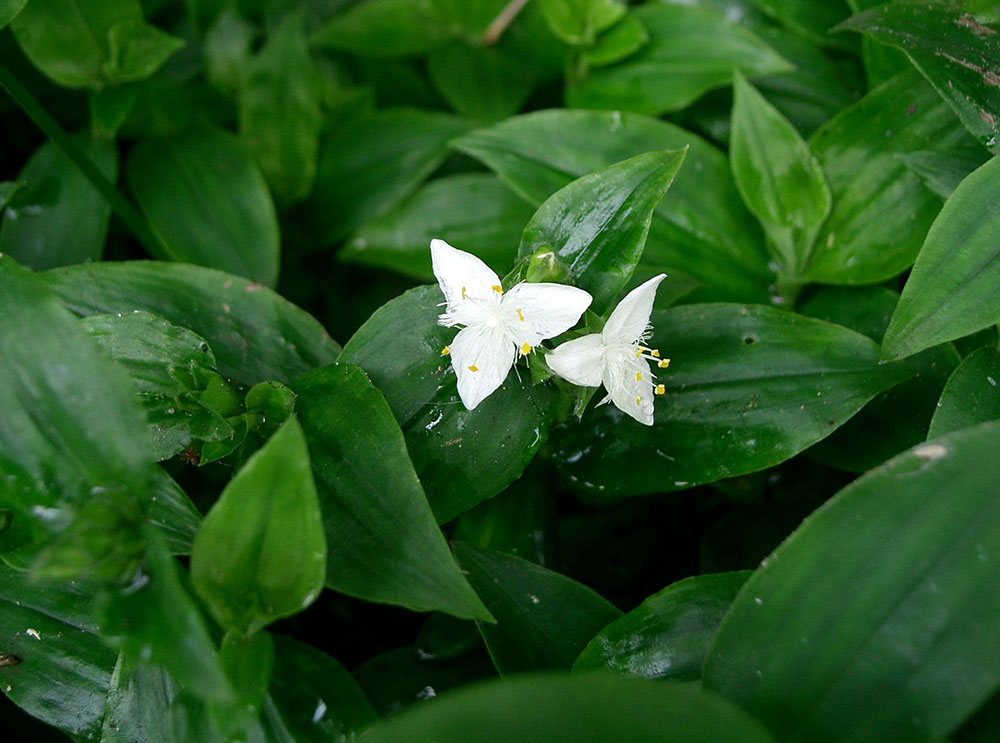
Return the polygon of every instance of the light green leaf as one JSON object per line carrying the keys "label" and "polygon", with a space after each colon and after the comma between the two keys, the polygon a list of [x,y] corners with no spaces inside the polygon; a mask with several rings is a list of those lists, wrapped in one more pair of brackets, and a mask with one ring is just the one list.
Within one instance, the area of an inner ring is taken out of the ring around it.
{"label": "light green leaf", "polygon": [[627,12],[627,6],[618,0],[539,0],[541,11],[552,33],[565,43],[572,45],[588,45],[593,43],[596,34],[617,23]]}
{"label": "light green leaf", "polygon": [[1000,351],[991,345],[976,350],[963,360],[947,381],[936,408],[927,435],[930,439],[978,424],[1000,418]]}
{"label": "light green leaf", "polygon": [[107,32],[109,51],[109,59],[101,66],[106,80],[113,85],[145,79],[155,72],[177,51],[184,46],[185,42],[164,32],[140,19],[131,19],[114,24]]}
{"label": "light green leaf", "polygon": [[648,43],[650,39],[649,33],[638,19],[630,13],[609,29],[598,36],[593,46],[584,51],[583,55],[588,65],[598,67],[609,65],[631,56]]}

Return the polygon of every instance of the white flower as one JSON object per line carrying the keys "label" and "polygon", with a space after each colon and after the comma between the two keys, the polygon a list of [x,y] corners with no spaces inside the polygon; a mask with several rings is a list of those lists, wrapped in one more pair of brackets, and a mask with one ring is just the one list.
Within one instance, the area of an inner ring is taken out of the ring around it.
{"label": "white flower", "polygon": [[661,359],[658,351],[641,344],[648,339],[650,332],[649,320],[657,287],[666,275],[660,274],[644,283],[625,296],[611,314],[602,332],[588,335],[563,343],[544,358],[552,371],[573,384],[596,387],[603,383],[608,394],[600,403],[611,401],[620,409],[641,423],[653,425],[653,394],[664,394],[664,385],[653,384],[654,375],[650,372],[649,361],[656,361],[659,368],[667,368],[670,359]]}
{"label": "white flower", "polygon": [[446,298],[446,311],[439,317],[439,323],[447,327],[465,325],[441,354],[450,355],[456,373],[459,396],[470,411],[501,385],[518,357],[527,355],[543,340],[557,335],[574,326],[593,299],[588,292],[571,286],[548,283],[520,283],[504,293],[499,277],[476,256],[454,248],[442,240],[434,239],[430,243],[433,271]]}

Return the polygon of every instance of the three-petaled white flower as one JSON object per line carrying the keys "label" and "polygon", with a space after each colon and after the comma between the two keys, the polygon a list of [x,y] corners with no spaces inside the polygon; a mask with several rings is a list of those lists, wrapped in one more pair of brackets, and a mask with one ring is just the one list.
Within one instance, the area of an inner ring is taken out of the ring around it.
{"label": "three-petaled white flower", "polygon": [[552,371],[573,384],[596,387],[603,383],[608,393],[601,404],[611,401],[620,409],[641,423],[652,426],[654,409],[653,394],[665,394],[664,385],[653,384],[654,375],[650,372],[649,361],[655,361],[660,368],[668,367],[669,359],[661,359],[658,350],[641,345],[650,337],[649,320],[657,287],[666,275],[660,274],[644,283],[625,296],[611,314],[601,333],[591,334],[563,343],[544,358]]}
{"label": "three-petaled white flower", "polygon": [[439,323],[447,327],[465,325],[441,354],[450,355],[456,374],[460,398],[468,409],[473,409],[501,385],[518,357],[528,355],[542,340],[554,337],[574,326],[593,299],[588,292],[571,286],[551,283],[520,283],[504,293],[499,277],[476,256],[454,248],[442,240],[434,239],[430,243],[433,271],[446,298],[446,311],[439,317]]}

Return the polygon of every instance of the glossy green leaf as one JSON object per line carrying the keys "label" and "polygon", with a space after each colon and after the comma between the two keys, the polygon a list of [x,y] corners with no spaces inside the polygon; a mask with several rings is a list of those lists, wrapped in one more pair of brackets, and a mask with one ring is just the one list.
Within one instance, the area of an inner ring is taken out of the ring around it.
{"label": "glossy green leaf", "polygon": [[322,117],[320,108],[322,89],[320,73],[310,57],[304,33],[304,17],[300,12],[289,15],[269,37],[263,48],[249,63],[239,91],[239,125],[240,139],[257,160],[272,191],[281,204],[286,205],[305,197],[311,190],[316,173]]}
{"label": "glossy green leaf", "polygon": [[361,367],[384,395],[404,434],[409,453],[438,523],[443,523],[503,490],[510,483],[518,477],[547,438],[548,428],[554,416],[555,394],[550,385],[531,385],[529,373],[520,370],[521,380],[513,370],[501,387],[472,411],[465,409],[459,401],[450,362],[440,352],[454,338],[455,330],[437,325],[443,296],[436,285],[410,290],[375,312],[345,347],[340,360]]}
{"label": "glossy green leaf", "polygon": [[201,514],[185,492],[180,487],[166,472],[158,469],[154,473],[149,509],[147,515],[147,520],[159,529],[168,548],[175,554],[189,554],[192,546],[194,537],[202,520]]}
{"label": "glossy green leaf", "polygon": [[479,257],[502,272],[513,263],[522,231],[533,212],[532,208],[492,174],[465,173],[432,180],[389,213],[360,227],[345,244],[339,256],[344,260],[379,267],[385,267],[416,278],[433,281],[429,245],[431,238],[446,236],[449,242]]}
{"label": "glossy green leaf", "polygon": [[448,141],[464,132],[468,127],[462,120],[446,114],[406,109],[390,109],[355,119],[326,137],[322,144],[314,196],[303,205],[304,216],[317,240],[326,245],[337,243],[360,225],[384,215],[414,191],[446,159]]}
{"label": "glossy green leaf", "polygon": [[314,466],[328,548],[325,585],[341,592],[373,601],[403,606],[416,610],[440,610],[465,618],[491,619],[487,611],[460,573],[435,522],[407,453],[404,440],[385,400],[360,369],[340,362],[305,375],[292,385],[298,397],[296,405]]}
{"label": "glossy green leaf", "polygon": [[297,613],[313,603],[323,586],[327,554],[319,502],[313,479],[305,436],[294,416],[237,472],[203,522],[195,538],[191,559],[192,579],[197,592],[224,629],[249,636],[277,619]]}
{"label": "glossy green leaf", "polygon": [[757,36],[711,10],[689,5],[665,5],[654,3],[637,8],[630,13],[648,30],[650,41],[642,50],[617,65],[591,70],[589,74],[567,89],[567,104],[575,108],[618,109],[653,115],[685,108],[708,91],[731,84],[733,68],[749,76],[775,74],[791,70],[789,63]]}
{"label": "glossy green leaf", "polygon": [[587,45],[592,43],[597,33],[617,23],[627,12],[627,6],[618,0],[538,0],[542,14],[553,34],[566,43],[572,45]]}
{"label": "glossy green leaf", "polygon": [[238,701],[237,707],[221,710],[216,707],[216,717],[224,730],[239,730],[253,723],[255,718],[259,716],[267,695],[275,659],[274,641],[268,631],[259,631],[252,635],[242,636],[228,631],[223,639],[219,655],[220,662],[234,688]]}
{"label": "glossy green leaf", "polygon": [[927,435],[929,439],[985,422],[1000,418],[1000,351],[992,346],[986,346],[970,354],[950,376],[938,402]]}
{"label": "glossy green leaf", "polygon": [[646,599],[640,606],[605,627],[585,648],[573,665],[574,672],[594,670],[610,670],[622,675],[640,678],[669,678],[683,681],[700,679],[702,665],[710,643],[737,593],[750,575],[748,571],[691,576],[673,584]]}
{"label": "glossy green leaf", "polygon": [[157,257],[209,267],[240,275],[272,287],[277,281],[280,237],[274,206],[261,172],[250,156],[230,134],[218,129],[202,127],[164,138],[145,140],[131,149],[126,165],[129,185],[161,241],[162,254]]}
{"label": "glossy green leaf", "polygon": [[887,82],[832,119],[811,137],[810,144],[826,175],[833,197],[833,209],[818,235],[806,278],[818,282],[856,284],[880,282],[901,272],[912,263],[940,206],[940,198],[922,184],[920,178],[908,170],[896,154],[955,145],[971,141],[951,112],[930,87],[911,71]]}
{"label": "glossy green leaf", "polygon": [[177,693],[176,686],[170,677],[161,667],[141,664],[132,669],[120,654],[110,680],[101,736],[101,743],[170,743],[168,732],[164,728],[163,721],[169,713],[170,705]]}
{"label": "glossy green leaf", "polygon": [[1000,280],[1000,223],[996,218],[996,204],[1000,196],[1000,158],[995,157],[963,180],[946,202],[930,229],[892,318],[883,343],[883,357],[891,359],[903,358],[928,347],[966,335],[996,323],[1000,316],[994,301]]}
{"label": "glossy green leaf", "polygon": [[456,556],[470,582],[496,619],[496,625],[479,624],[479,628],[495,665],[503,676],[526,671],[553,669],[568,669],[587,643],[604,627],[621,616],[620,611],[591,589],[565,576],[520,558],[499,552],[479,550],[464,543],[456,543],[454,547]]}
{"label": "glossy green leaf", "polygon": [[878,41],[901,49],[955,111],[967,129],[995,154],[1000,152],[997,138],[1000,133],[1000,39],[995,28],[978,23],[973,15],[961,7],[935,3],[894,2],[868,9],[839,25],[837,30],[856,30]]}
{"label": "glossy green leaf", "polygon": [[684,168],[677,174],[668,198],[662,200],[655,211],[639,272],[647,268],[650,275],[663,271],[669,275],[659,291],[664,292],[679,270],[702,283],[691,299],[767,301],[767,286],[773,278],[767,268],[767,256],[756,222],[747,211],[734,187],[726,157],[702,138],[668,123],[628,113],[552,110],[516,117],[493,127],[472,132],[454,142],[455,148],[483,162],[529,202],[539,204],[576,178],[652,150],[688,148]]}
{"label": "glossy green leaf", "polygon": [[530,65],[502,49],[494,47],[470,46],[460,40],[433,50],[427,60],[429,75],[435,86],[456,112],[474,119],[493,121],[505,118],[517,112],[535,87],[536,77]]}
{"label": "glossy green leaf", "polygon": [[1000,685],[1000,661],[992,654],[994,627],[1000,619],[1000,598],[993,590],[1000,547],[1000,511],[995,484],[1000,472],[994,454],[1000,427],[995,423],[956,432],[920,445],[852,483],[816,512],[767,559],[744,586],[718,632],[704,667],[705,686],[720,691],[768,725],[779,739],[825,741],[942,740]]}
{"label": "glossy green leaf", "polygon": [[310,315],[265,287],[236,276],[191,265],[136,261],[79,266],[47,272],[41,276],[69,309],[79,315],[130,313],[137,309],[147,311],[197,334],[206,340],[214,353],[221,374],[240,383],[250,385],[266,380],[288,382],[311,368],[333,362],[340,348]]}
{"label": "glossy green leaf", "polygon": [[752,0],[764,13],[806,37],[812,42],[820,45],[850,50],[854,50],[856,45],[842,35],[831,35],[830,30],[850,15],[850,10],[843,0]]}
{"label": "glossy green leaf", "polygon": [[[35,270],[99,260],[103,254],[110,216],[110,206],[60,148],[50,141],[35,152],[17,177],[22,186],[13,194],[0,229],[0,249]],[[112,181],[117,178],[118,150],[112,142],[79,136],[77,143],[94,164]]]}
{"label": "glossy green leaf", "polygon": [[392,57],[417,55],[425,53],[449,38],[451,33],[435,9],[433,0],[365,0],[330,18],[310,35],[310,42],[315,48],[352,52],[361,56]]}
{"label": "glossy green leaf", "polygon": [[730,161],[736,185],[745,203],[761,222],[770,239],[770,244],[785,274],[795,276],[800,274],[807,261],[816,229],[830,211],[831,197],[823,172],[808,146],[790,123],[737,71],[734,75],[734,98],[730,144]]}
{"label": "glossy green leaf", "polygon": [[570,271],[565,283],[573,283],[593,295],[592,311],[602,314],[628,281],[642,255],[654,210],[667,192],[686,155],[686,149],[645,153],[578,179],[556,192],[541,205],[524,229],[518,254],[523,260],[541,251],[551,251]]}
{"label": "glossy green leaf", "polygon": [[578,426],[567,427],[554,442],[554,458],[574,489],[620,495],[673,491],[774,466],[828,435],[878,393],[911,376],[909,366],[879,364],[878,347],[872,340],[845,328],[767,307],[720,304],[682,306],[652,313],[653,336],[649,342],[674,360],[670,368],[657,374],[667,393],[656,400],[655,424],[650,427],[637,424],[611,405],[591,408]]}
{"label": "glossy green leaf", "polygon": [[949,197],[965,177],[983,164],[988,158],[987,151],[977,146],[972,147],[957,147],[946,150],[927,150],[898,155],[907,167],[921,177],[925,185],[943,198]]}
{"label": "glossy green leaf", "polygon": [[605,66],[617,62],[630,56],[639,50],[649,42],[650,36],[644,25],[632,15],[628,15],[598,37],[593,46],[585,50],[583,54],[588,64],[593,67]]}
{"label": "glossy green leaf", "polygon": [[390,720],[375,725],[360,737],[360,743],[499,743],[515,740],[534,740],[555,743],[604,743],[610,740],[686,743],[727,740],[733,743],[766,743],[773,739],[757,721],[720,698],[699,689],[669,682],[655,683],[592,674],[577,676],[545,674],[488,683],[454,692],[432,704],[420,705]]}
{"label": "glossy green leaf", "polygon": [[0,3],[0,29],[12,21],[23,8],[28,0],[2,0]]}

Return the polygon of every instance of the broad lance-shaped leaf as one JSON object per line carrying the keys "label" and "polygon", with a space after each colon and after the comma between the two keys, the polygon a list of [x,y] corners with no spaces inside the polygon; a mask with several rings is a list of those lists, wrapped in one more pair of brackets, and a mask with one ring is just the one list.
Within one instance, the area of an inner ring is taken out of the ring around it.
{"label": "broad lance-shaped leaf", "polygon": [[668,678],[684,681],[699,679],[709,645],[738,591],[750,575],[750,570],[727,573],[693,576],[673,584],[646,599],[640,606],[605,627],[589,643],[573,664],[573,672],[608,670],[624,675],[640,678]]}
{"label": "broad lance-shaped leaf", "polygon": [[555,193],[541,205],[524,229],[518,254],[522,261],[541,251],[551,251],[569,273],[565,281],[589,292],[593,297],[592,311],[603,313],[629,280],[642,254],[654,210],[669,188],[685,157],[686,150],[646,153],[580,178]]}
{"label": "broad lance-shaped leaf", "polygon": [[164,138],[144,140],[131,149],[126,165],[129,185],[162,244],[162,254],[155,257],[204,266],[233,273],[270,286],[276,284],[280,257],[280,236],[275,208],[261,171],[251,157],[230,134],[219,129],[202,127]]}
{"label": "broad lance-shaped leaf", "polygon": [[769,237],[769,244],[786,276],[797,277],[806,265],[817,229],[830,210],[831,196],[821,168],[807,145],[795,129],[737,70],[734,74],[734,99],[730,140],[730,161],[736,185],[746,205],[759,219]]}
{"label": "broad lance-shaped leaf", "polygon": [[694,686],[665,681],[656,683],[614,677],[606,674],[569,675],[552,673],[497,680],[452,692],[431,704],[421,704],[370,727],[359,738],[360,743],[466,743],[470,741],[550,741],[554,743],[605,743],[612,740],[644,741],[650,743],[701,743],[724,740],[733,743],[769,743],[774,740],[759,722],[718,696]]}
{"label": "broad lance-shaped leaf", "polygon": [[496,619],[496,625],[479,624],[479,628],[495,665],[502,675],[549,669],[568,669],[587,643],[606,625],[622,616],[622,612],[591,589],[565,576],[518,557],[498,552],[479,550],[462,542],[454,545],[456,556],[470,582]]}
{"label": "broad lance-shaped leaf", "polygon": [[944,739],[1000,685],[1000,659],[993,651],[1000,614],[1000,595],[994,590],[1000,558],[1000,503],[995,495],[1000,463],[995,454],[1000,422],[958,431],[917,446],[851,484],[812,515],[758,569],[739,593],[710,649],[702,677],[707,688],[720,691],[769,726],[780,740],[840,741],[935,740]]}
{"label": "broad lance-shaped leaf", "polygon": [[449,38],[451,32],[438,13],[435,0],[370,0],[364,3],[354,5],[328,19],[311,34],[309,40],[312,47],[380,57],[392,57],[424,54]]}
{"label": "broad lance-shaped leaf", "polygon": [[81,265],[47,272],[40,275],[71,311],[79,315],[130,313],[138,309],[150,312],[176,325],[189,329],[206,340],[214,353],[220,373],[227,378],[248,386],[266,380],[288,383],[307,370],[333,362],[340,349],[315,319],[271,290],[240,277],[192,265],[141,261]]}
{"label": "broad lance-shaped leaf", "polygon": [[767,266],[768,259],[758,225],[746,209],[734,187],[728,161],[720,151],[700,137],[664,121],[628,113],[556,110],[521,115],[486,129],[476,130],[455,141],[452,146],[482,162],[529,202],[538,205],[576,178],[650,151],[688,148],[684,167],[678,172],[667,197],[656,206],[639,269],[646,277],[662,272],[669,274],[659,293],[667,296],[680,271],[691,276],[703,285],[691,296],[700,300],[768,301],[766,286],[774,279]]}
{"label": "broad lance-shaped leaf", "polygon": [[806,37],[814,44],[852,51],[856,51],[856,43],[844,37],[830,34],[830,30],[838,23],[846,18],[850,12],[848,6],[841,0],[830,0],[818,3],[811,0],[753,0],[753,4],[759,7],[764,13]]}
{"label": "broad lance-shaped leaf", "polygon": [[192,578],[196,591],[225,630],[245,636],[253,634],[277,619],[300,612],[315,600],[323,586],[327,554],[318,497],[314,483],[305,436],[294,415],[237,472],[204,520],[195,538],[191,559]]}
{"label": "broad lance-shaped leaf", "polygon": [[523,363],[507,376],[502,386],[471,411],[463,408],[457,394],[454,371],[441,350],[453,340],[456,331],[438,325],[443,295],[437,285],[412,289],[376,311],[347,344],[339,360],[361,366],[382,393],[404,433],[409,453],[438,523],[443,523],[503,490],[506,486],[519,477],[547,437],[549,427],[555,415],[556,394],[551,385],[532,385]]}
{"label": "broad lance-shaped leaf", "polygon": [[1000,197],[1000,157],[994,157],[963,180],[948,199],[931,227],[893,315],[883,343],[883,357],[890,359],[902,358],[934,345],[961,337],[996,323],[1000,318],[995,299],[1000,288],[1000,221],[996,217],[996,206]]}
{"label": "broad lance-shaped leaf", "polygon": [[[642,6],[629,13],[648,30],[650,41],[639,52],[612,66],[595,69],[567,89],[567,103],[574,108],[619,109],[654,115],[683,109],[710,90],[731,84],[733,68],[749,76],[776,74],[791,70],[791,65],[755,34],[727,20],[722,14],[706,8],[686,5],[668,5],[655,3]],[[704,39],[713,39],[710,45]]]}
{"label": "broad lance-shaped leaf", "polygon": [[574,489],[620,495],[671,491],[763,469],[785,460],[831,433],[875,395],[912,375],[909,366],[880,364],[875,342],[851,330],[768,307],[719,304],[682,306],[652,313],[652,345],[674,360],[668,370],[657,370],[657,382],[664,385],[666,394],[656,398],[655,423],[651,428],[634,423],[610,405],[590,409],[579,425],[561,429],[553,447],[555,461]]}
{"label": "broad lance-shaped leaf", "polygon": [[28,0],[2,0],[0,3],[0,28],[6,26],[23,8]]}
{"label": "broad lance-shaped leaf", "polygon": [[490,615],[461,574],[437,525],[407,454],[402,435],[384,398],[360,369],[349,364],[339,363],[309,372],[294,383],[296,407],[307,440],[315,474],[327,544],[326,585],[335,590],[368,600],[407,607],[416,610],[441,610],[460,617],[491,621]]}
{"label": "broad lance-shaped leaf", "polygon": [[854,16],[838,26],[836,30],[853,30],[861,32],[878,41],[902,49],[921,72],[955,111],[967,129],[996,154],[1000,153],[997,139],[1000,134],[1000,37],[995,27],[978,23],[972,13],[964,12],[961,6],[931,3],[895,2],[873,8]]}
{"label": "broad lance-shaped leaf", "polygon": [[927,435],[928,439],[988,421],[1000,419],[1000,350],[992,346],[984,346],[966,357],[948,380],[935,410]]}

